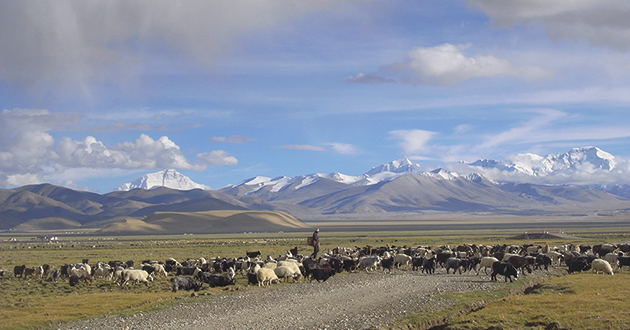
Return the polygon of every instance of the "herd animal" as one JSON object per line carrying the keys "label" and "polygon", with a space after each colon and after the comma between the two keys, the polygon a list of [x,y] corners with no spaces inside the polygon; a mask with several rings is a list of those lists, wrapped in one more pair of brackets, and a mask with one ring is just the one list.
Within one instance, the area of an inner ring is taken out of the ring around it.
{"label": "herd animal", "polygon": [[[276,258],[269,256],[262,258],[260,251],[247,251],[243,257],[229,258],[222,257],[190,259],[180,262],[173,258],[160,261],[144,260],[138,266],[131,260],[124,262],[116,260],[91,264],[87,258],[78,263],[65,264],[59,267],[53,267],[47,264],[33,267],[17,264],[13,269],[13,277],[25,279],[35,278],[54,282],[66,277],[70,286],[89,285],[95,280],[110,280],[122,287],[141,284],[148,286],[157,278],[173,276],[170,280],[172,292],[199,290],[206,284],[211,288],[235,285],[237,272],[247,279],[247,285],[267,286],[281,282],[292,281],[325,282],[337,274],[344,272],[368,272],[381,271],[391,273],[397,270],[404,270],[433,276],[438,268],[447,274],[473,272],[486,277],[491,270],[490,281],[497,281],[497,276],[503,276],[505,281],[511,282],[536,270],[547,271],[550,267],[566,267],[567,274],[589,271],[598,274],[613,275],[615,270],[620,271],[630,266],[630,245],[599,244],[595,245],[566,245],[557,247],[525,245],[521,246],[503,244],[491,246],[462,244],[454,248],[443,246],[432,248],[428,246],[404,247],[391,246],[371,247],[334,248],[316,259],[299,255],[297,246]],[[0,279],[6,279],[10,271],[0,270]]]}

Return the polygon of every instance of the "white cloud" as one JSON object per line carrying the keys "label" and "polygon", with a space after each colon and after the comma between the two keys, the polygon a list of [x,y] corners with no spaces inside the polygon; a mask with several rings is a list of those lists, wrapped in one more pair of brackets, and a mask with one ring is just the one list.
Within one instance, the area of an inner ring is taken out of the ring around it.
{"label": "white cloud", "polygon": [[543,129],[548,128],[553,123],[567,117],[568,113],[553,109],[533,109],[527,111],[537,114],[534,118],[508,130],[495,135],[487,136],[481,144],[476,149],[481,150],[485,150],[493,148],[500,145],[531,142],[531,139],[537,139],[537,133]]}
{"label": "white cloud", "polygon": [[350,76],[343,79],[343,81],[350,83],[388,83],[395,82],[395,80],[387,78],[382,77],[375,74],[374,73],[370,74],[369,74],[360,73],[355,76]]}
{"label": "white cloud", "polygon": [[467,132],[471,130],[472,128],[472,126],[468,124],[462,124],[460,125],[459,125],[454,128],[454,132],[457,134],[462,134]]}
{"label": "white cloud", "polygon": [[15,175],[28,173],[29,169],[48,165],[50,159],[55,157],[53,150],[55,141],[49,131],[57,129],[64,129],[67,124],[72,124],[78,120],[78,116],[71,114],[51,114],[48,110],[36,109],[15,109],[11,110],[1,110],[0,115],[0,162],[1,172]]}
{"label": "white cloud", "polygon": [[416,129],[414,130],[397,130],[389,132],[390,137],[400,140],[399,144],[402,148],[407,156],[415,156],[428,153],[430,149],[427,145],[428,141],[437,133],[429,131]]}
{"label": "white cloud", "polygon": [[92,132],[111,131],[139,130],[145,131],[152,130],[167,130],[169,129],[168,125],[152,125],[144,123],[128,123],[118,122],[110,125],[102,126],[95,127],[91,129]]}
{"label": "white cloud", "polygon": [[318,146],[310,145],[302,145],[291,144],[287,145],[283,145],[276,148],[287,149],[296,150],[317,151],[329,151],[327,148]]}
{"label": "white cloud", "polygon": [[209,152],[197,154],[197,158],[202,161],[205,165],[209,166],[238,165],[238,160],[227,152],[222,150],[217,150]]}
{"label": "white cloud", "polygon": [[156,140],[142,133],[135,141],[119,143],[109,147],[89,135],[82,141],[76,141],[64,137],[58,144],[55,151],[58,156],[57,162],[65,167],[120,168],[132,169],[141,168],[176,168],[194,170],[203,170],[206,166],[192,164],[186,160],[179,147],[167,137],[163,136]]}
{"label": "white cloud", "polygon": [[209,140],[212,142],[229,143],[238,144],[242,144],[248,142],[254,141],[254,139],[250,137],[239,135],[233,135],[229,137],[213,137]]}
{"label": "white cloud", "polygon": [[340,154],[358,154],[359,152],[355,145],[343,143],[328,143],[324,145],[330,146],[330,148],[320,146],[312,145],[306,145],[292,144],[284,145],[276,147],[277,148],[294,150],[315,151],[327,152],[330,151]]}
{"label": "white cloud", "polygon": [[500,27],[507,27],[519,24],[540,24],[547,32],[550,37],[557,40],[562,39],[578,39],[586,40],[594,45],[610,47],[626,51],[630,49],[630,3],[625,0],[602,0],[598,1],[584,0],[513,0],[509,1],[497,0],[465,0],[468,4],[481,10],[491,17],[496,25]]}
{"label": "white cloud", "polygon": [[359,153],[357,147],[351,144],[341,143],[329,143],[330,148],[335,152],[339,154],[353,155]]}
{"label": "white cloud", "polygon": [[76,1],[72,0],[42,0],[35,6],[23,1],[0,1],[0,61],[0,79],[41,86],[53,82],[70,84],[89,97],[91,80],[125,82],[133,78],[143,66],[137,64],[167,61],[175,55],[190,58],[204,65],[214,66],[220,57],[233,50],[233,41],[239,37],[294,19],[309,12],[338,6],[338,1],[305,1],[273,0],[249,1],[215,1],[193,0],[187,1],[109,0]]}
{"label": "white cloud", "polygon": [[387,67],[392,70],[412,71],[415,75],[414,83],[420,83],[446,85],[458,83],[473,78],[486,78],[506,76],[512,76],[527,79],[536,79],[551,76],[547,71],[535,66],[516,66],[507,60],[497,58],[491,55],[478,55],[471,57],[467,57],[463,54],[463,50],[468,49],[472,45],[454,45],[446,43],[435,47],[418,47],[409,52],[407,62]]}
{"label": "white cloud", "polygon": [[7,185],[16,186],[21,186],[31,184],[38,184],[44,182],[43,178],[37,173],[28,173],[24,174],[12,174],[6,175],[5,181]]}
{"label": "white cloud", "polygon": [[66,181],[76,179],[69,175],[71,169],[79,170],[84,169],[134,169],[173,168],[193,170],[203,170],[209,166],[230,165],[237,164],[237,159],[220,150],[198,154],[197,159],[192,162],[187,160],[177,144],[164,135],[156,140],[142,133],[135,141],[129,141],[107,146],[92,136],[88,136],[81,140],[74,140],[68,137],[55,141],[50,132],[56,130],[63,130],[66,123],[75,121],[78,117],[74,115],[62,114],[52,114],[45,110],[14,109],[0,111],[0,186],[43,182],[45,177],[63,176]]}

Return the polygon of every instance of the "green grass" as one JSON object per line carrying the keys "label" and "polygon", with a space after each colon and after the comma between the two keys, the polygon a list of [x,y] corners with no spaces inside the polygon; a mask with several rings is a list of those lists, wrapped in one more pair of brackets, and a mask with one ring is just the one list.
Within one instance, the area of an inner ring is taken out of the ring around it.
{"label": "green grass", "polygon": [[3,329],[19,329],[38,328],[62,322],[123,312],[151,309],[164,304],[173,298],[174,294],[169,293],[166,280],[155,282],[148,288],[144,287],[129,287],[121,288],[111,282],[103,280],[97,280],[91,284],[82,283],[75,287],[71,287],[65,279],[56,283],[33,279],[22,279],[16,278],[4,280],[0,288],[0,294],[3,298],[0,302],[0,317],[3,321],[0,325]]}

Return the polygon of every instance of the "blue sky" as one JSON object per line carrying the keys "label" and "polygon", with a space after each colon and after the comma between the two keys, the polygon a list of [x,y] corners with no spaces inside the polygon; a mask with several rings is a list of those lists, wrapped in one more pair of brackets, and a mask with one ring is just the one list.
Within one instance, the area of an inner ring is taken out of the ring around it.
{"label": "blue sky", "polygon": [[624,0],[588,1],[584,0],[346,1],[63,1],[8,1],[0,2],[0,188],[45,182],[104,193],[147,173],[172,167],[200,183],[216,188],[258,175],[271,177],[336,172],[355,176],[384,163],[406,156],[430,169],[461,160],[472,162],[479,158],[506,159],[518,153],[550,154],[584,146],[596,146],[622,159],[630,158],[630,3]]}

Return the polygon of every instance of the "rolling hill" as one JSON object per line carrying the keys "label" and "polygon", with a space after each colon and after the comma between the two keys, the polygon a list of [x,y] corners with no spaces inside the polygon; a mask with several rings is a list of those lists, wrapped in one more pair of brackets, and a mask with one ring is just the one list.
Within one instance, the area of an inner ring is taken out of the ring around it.
{"label": "rolling hill", "polygon": [[143,220],[133,219],[128,219],[108,225],[99,230],[99,234],[174,234],[191,233],[195,234],[212,233],[266,232],[286,231],[309,228],[306,224],[283,212],[279,211],[223,210],[221,211],[187,212],[157,212]]}

